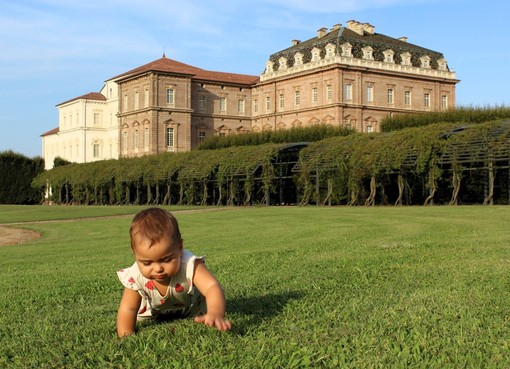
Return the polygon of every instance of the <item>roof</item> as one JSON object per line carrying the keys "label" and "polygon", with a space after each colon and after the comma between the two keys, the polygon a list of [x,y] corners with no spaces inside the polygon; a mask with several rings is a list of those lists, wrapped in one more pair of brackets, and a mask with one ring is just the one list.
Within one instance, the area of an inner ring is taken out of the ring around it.
{"label": "roof", "polygon": [[107,99],[103,94],[96,92],[90,92],[86,94],[69,100],[68,100],[56,105],[57,106],[58,106],[74,101],[83,99],[86,100],[106,101]]}
{"label": "roof", "polygon": [[57,127],[53,129],[46,132],[42,134],[41,133],[41,137],[47,136],[55,134],[59,132],[59,128]]}
{"label": "roof", "polygon": [[311,50],[316,47],[321,49],[321,54],[325,55],[325,49],[326,45],[331,44],[336,45],[336,54],[341,54],[340,44],[351,43],[353,58],[362,58],[362,47],[371,46],[373,50],[374,60],[384,61],[383,51],[390,49],[394,50],[397,57],[402,53],[407,52],[411,53],[411,61],[413,65],[418,66],[420,57],[427,55],[431,58],[431,65],[433,69],[437,69],[437,60],[444,58],[442,53],[419,46],[400,39],[393,38],[382,34],[365,32],[360,34],[346,27],[337,27],[332,29],[322,37],[315,37],[297,44],[275,53],[270,56],[270,60],[275,63],[273,68],[278,69],[277,61],[281,57],[286,57],[288,61],[288,66],[292,66],[294,62],[294,55],[298,52],[302,53],[304,62],[311,61]]}
{"label": "roof", "polygon": [[159,72],[186,75],[199,80],[219,82],[238,84],[249,85],[256,84],[259,80],[258,76],[230,73],[211,71],[206,70],[170,59],[164,55],[161,58],[136,68],[112,78],[110,78],[118,81],[135,76],[152,72]]}

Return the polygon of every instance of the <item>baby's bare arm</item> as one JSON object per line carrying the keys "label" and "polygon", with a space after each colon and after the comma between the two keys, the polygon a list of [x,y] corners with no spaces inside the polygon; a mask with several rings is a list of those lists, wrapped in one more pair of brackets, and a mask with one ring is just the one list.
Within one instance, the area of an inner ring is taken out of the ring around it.
{"label": "baby's bare arm", "polygon": [[201,261],[196,261],[193,282],[196,287],[205,298],[207,306],[207,313],[202,316],[197,316],[195,319],[196,322],[205,324],[211,327],[215,327],[221,331],[225,331],[231,329],[231,322],[225,319],[226,302],[223,290],[220,284],[217,280]]}
{"label": "baby's bare arm", "polygon": [[119,338],[126,336],[132,335],[135,331],[137,313],[140,306],[141,296],[135,291],[125,288],[123,294],[119,307],[117,317],[117,334]]}

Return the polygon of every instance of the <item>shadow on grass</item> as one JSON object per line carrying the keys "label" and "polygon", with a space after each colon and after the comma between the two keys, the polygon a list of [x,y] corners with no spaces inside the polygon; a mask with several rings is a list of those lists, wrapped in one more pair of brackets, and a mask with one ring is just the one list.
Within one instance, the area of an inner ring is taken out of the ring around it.
{"label": "shadow on grass", "polygon": [[285,306],[291,301],[301,299],[303,294],[299,292],[288,292],[286,293],[280,293],[249,297],[240,297],[229,299],[227,308],[228,314],[236,315],[235,320],[233,323],[232,331],[243,336],[253,326],[260,325],[264,320],[272,318],[282,313]]}

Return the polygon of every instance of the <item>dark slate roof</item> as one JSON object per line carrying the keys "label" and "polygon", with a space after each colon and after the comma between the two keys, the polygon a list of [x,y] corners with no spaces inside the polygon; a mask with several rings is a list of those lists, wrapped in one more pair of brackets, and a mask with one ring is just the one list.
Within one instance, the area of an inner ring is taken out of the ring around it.
{"label": "dark slate roof", "polygon": [[209,71],[170,59],[165,56],[154,61],[136,68],[112,78],[119,81],[134,76],[152,72],[159,72],[183,75],[187,75],[196,79],[206,81],[211,81],[223,83],[227,83],[249,85],[255,84],[259,81],[259,77],[250,75],[238,74],[221,72]]}
{"label": "dark slate roof", "polygon": [[103,94],[96,92],[91,92],[84,95],[65,101],[56,105],[58,106],[74,101],[82,99],[88,100],[105,101],[107,100],[105,96]]}
{"label": "dark slate roof", "polygon": [[378,61],[384,61],[383,50],[392,49],[395,53],[396,62],[399,63],[400,54],[406,52],[411,53],[411,61],[414,66],[420,66],[419,58],[427,54],[431,59],[431,67],[436,70],[438,66],[437,60],[444,58],[442,53],[425,48],[397,39],[379,33],[367,34],[361,35],[346,27],[341,27],[331,30],[321,38],[315,37],[297,44],[273,54],[270,57],[270,61],[274,62],[274,70],[278,69],[278,59],[283,56],[287,58],[287,65],[292,66],[294,62],[294,55],[298,52],[303,53],[303,62],[309,62],[311,59],[311,52],[314,47],[321,49],[321,55],[323,58],[326,52],[325,47],[330,43],[336,45],[336,52],[339,56],[341,52],[340,45],[349,42],[352,46],[352,52],[354,58],[362,58],[362,48],[368,46],[372,46],[374,59]]}

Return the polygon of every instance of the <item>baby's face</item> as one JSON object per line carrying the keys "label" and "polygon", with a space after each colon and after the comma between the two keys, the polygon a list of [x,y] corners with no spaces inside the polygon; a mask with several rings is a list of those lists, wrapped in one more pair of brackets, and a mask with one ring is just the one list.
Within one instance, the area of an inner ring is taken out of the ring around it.
{"label": "baby's face", "polygon": [[135,246],[133,250],[136,261],[143,276],[146,278],[154,280],[164,285],[168,285],[172,276],[176,274],[179,271],[182,253],[182,242],[176,243],[169,239],[165,238],[149,247],[149,241],[142,241]]}

